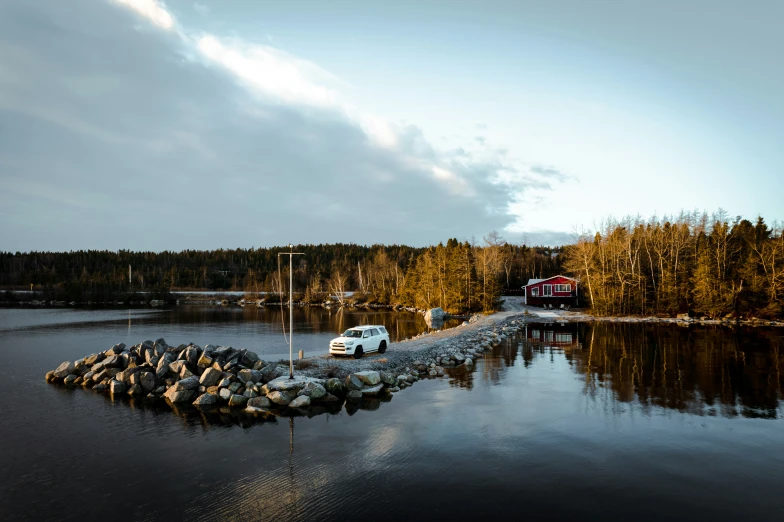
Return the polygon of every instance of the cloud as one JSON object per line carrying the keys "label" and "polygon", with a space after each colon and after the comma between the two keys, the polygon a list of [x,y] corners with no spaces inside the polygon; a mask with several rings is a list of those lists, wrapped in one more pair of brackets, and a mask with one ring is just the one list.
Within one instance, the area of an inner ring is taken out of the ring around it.
{"label": "cloud", "polygon": [[156,25],[164,29],[171,29],[174,24],[174,19],[170,13],[156,0],[113,0],[130,8],[146,18]]}
{"label": "cloud", "polygon": [[[548,182],[530,177],[527,168],[498,151],[437,150],[415,125],[395,125],[347,102],[342,92],[346,83],[313,63],[276,48],[184,29],[160,1],[115,0],[113,4],[82,0],[68,2],[9,0],[0,9],[0,206],[0,242],[8,249],[132,248],[153,250],[271,245],[292,242],[333,242],[430,244],[451,237],[465,238],[505,227],[517,218],[508,212],[520,190],[548,190]],[[139,32],[134,18],[141,14],[160,30]]]}
{"label": "cloud", "polygon": [[553,167],[544,166],[540,165],[535,165],[530,168],[531,172],[541,175],[543,177],[553,179],[562,182],[567,181],[570,177],[559,170]]}
{"label": "cloud", "polygon": [[194,10],[198,12],[200,15],[205,16],[209,15],[210,11],[209,7],[207,5],[197,2],[196,1],[193,5]]}

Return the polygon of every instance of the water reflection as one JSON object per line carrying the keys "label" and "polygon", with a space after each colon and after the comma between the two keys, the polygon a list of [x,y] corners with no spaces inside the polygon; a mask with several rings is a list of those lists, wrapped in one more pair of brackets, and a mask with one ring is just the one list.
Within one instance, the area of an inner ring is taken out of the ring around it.
{"label": "water reflection", "polygon": [[[654,407],[672,409],[689,414],[734,417],[778,418],[782,399],[782,367],[784,363],[783,337],[781,331],[773,329],[710,327],[687,328],[665,325],[620,323],[574,324],[527,324],[516,338],[511,339],[495,350],[492,357],[486,359],[481,369],[481,378],[489,384],[499,384],[507,370],[515,365],[519,350],[524,368],[537,364],[555,364],[561,357],[584,382],[583,393],[592,400],[639,404],[643,411],[649,412]],[[475,372],[451,370],[450,378],[457,387],[472,388]]]}

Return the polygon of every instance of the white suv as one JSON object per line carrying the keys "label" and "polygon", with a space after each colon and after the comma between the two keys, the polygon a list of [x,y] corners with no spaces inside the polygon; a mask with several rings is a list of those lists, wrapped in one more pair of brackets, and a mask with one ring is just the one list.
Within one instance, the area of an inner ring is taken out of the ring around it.
{"label": "white suv", "polygon": [[330,342],[329,353],[333,355],[352,355],[356,359],[361,358],[363,354],[376,351],[382,354],[385,352],[389,342],[389,335],[384,326],[378,325],[357,326],[347,330],[339,337],[334,339]]}

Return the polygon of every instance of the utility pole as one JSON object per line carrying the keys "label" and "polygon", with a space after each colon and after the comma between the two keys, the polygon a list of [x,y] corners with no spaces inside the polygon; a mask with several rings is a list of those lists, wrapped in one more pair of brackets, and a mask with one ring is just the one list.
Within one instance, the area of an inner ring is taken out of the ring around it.
{"label": "utility pole", "polygon": [[290,356],[290,373],[289,378],[294,379],[293,368],[293,269],[293,255],[304,255],[304,253],[293,253],[293,244],[289,244],[290,252],[288,253],[278,253],[278,256],[283,255],[289,255],[290,261],[290,288],[289,286],[290,294],[289,302],[290,314],[290,330],[289,334]]}

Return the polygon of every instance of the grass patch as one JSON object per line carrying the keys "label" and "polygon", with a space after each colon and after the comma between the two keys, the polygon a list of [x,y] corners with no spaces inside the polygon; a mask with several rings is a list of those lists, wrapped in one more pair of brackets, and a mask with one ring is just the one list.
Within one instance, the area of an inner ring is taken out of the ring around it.
{"label": "grass patch", "polygon": [[313,360],[307,359],[298,359],[294,364],[295,368],[299,370],[310,368],[317,366],[317,365]]}

